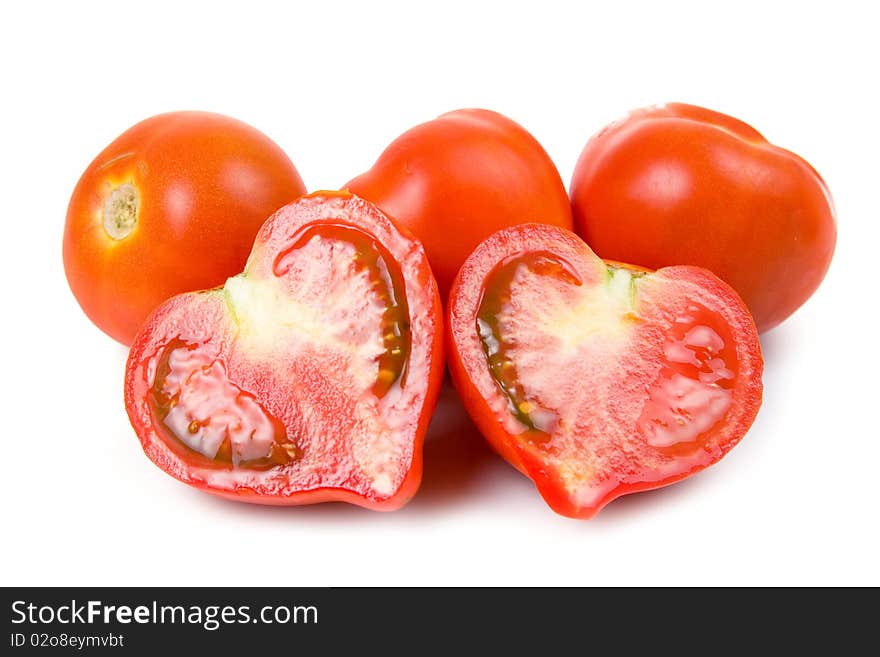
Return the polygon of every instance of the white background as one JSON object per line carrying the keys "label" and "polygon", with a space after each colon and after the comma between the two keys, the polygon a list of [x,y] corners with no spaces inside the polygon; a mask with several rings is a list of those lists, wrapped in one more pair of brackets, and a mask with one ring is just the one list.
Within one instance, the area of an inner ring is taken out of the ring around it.
{"label": "white background", "polygon": [[[603,2],[600,9],[574,2],[401,4],[316,2],[267,4],[251,1],[239,5],[172,3],[10,3],[0,10],[0,214],[2,261],[2,442],[0,584],[188,585],[603,584],[880,584],[878,464],[880,457],[876,268],[880,218],[877,21],[841,1],[816,10],[801,3],[739,2],[714,11],[709,4]],[[67,200],[79,175],[99,150],[135,121],[169,109],[205,109],[234,115],[263,130],[289,152],[310,190],[336,187],[367,168],[393,137],[417,123],[462,106],[486,106],[507,114],[530,129],[554,158],[567,184],[580,149],[592,133],[630,108],[671,100],[702,104],[743,118],[777,143],[802,154],[823,174],[837,202],[840,235],[835,261],[822,289],[794,317],[765,337],[765,405],[748,436],[722,463],[682,484],[615,502],[591,522],[573,521],[552,514],[527,480],[483,447],[447,393],[429,446],[423,489],[409,506],[391,515],[340,505],[275,510],[220,501],[180,485],[148,462],[128,424],[121,397],[125,350],[90,325],[67,288],[60,257]]]}

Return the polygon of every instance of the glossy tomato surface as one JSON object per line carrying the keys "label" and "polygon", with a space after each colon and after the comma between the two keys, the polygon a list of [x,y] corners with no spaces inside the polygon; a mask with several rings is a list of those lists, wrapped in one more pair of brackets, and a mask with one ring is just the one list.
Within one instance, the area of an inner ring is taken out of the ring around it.
{"label": "glossy tomato surface", "polygon": [[704,266],[735,288],[747,304],[760,331],[766,331],[783,321],[807,300],[822,282],[831,260],[836,240],[836,219],[830,194],[820,175],[800,156],[770,143],[752,127],[732,117],[693,105],[671,104],[636,110],[594,136],[583,150],[572,178],[571,195],[576,230],[599,256],[654,268],[682,264]]}
{"label": "glossy tomato surface", "polygon": [[131,350],[126,373],[125,396],[129,417],[148,457],[163,470],[187,484],[216,495],[247,502],[289,505],[340,500],[387,511],[403,505],[418,488],[422,470],[422,444],[444,372],[442,313],[438,291],[421,245],[368,202],[341,192],[319,192],[282,208],[262,226],[244,272],[214,290],[177,295],[160,306],[142,328]]}
{"label": "glossy tomato surface", "polygon": [[272,212],[306,192],[302,181],[292,162],[273,141],[249,125],[225,116],[201,112],[175,112],[151,117],[124,132],[97,156],[79,179],[69,204],[63,242],[64,265],[69,285],[85,313],[98,327],[123,344],[129,345],[141,324],[155,307],[175,293],[213,287],[242,270],[260,225]]}
{"label": "glossy tomato surface", "polygon": [[572,226],[571,211],[564,185],[553,162],[535,138],[519,124],[496,112],[480,109],[466,109],[450,112],[407,131],[388,146],[370,170],[349,182],[346,187],[356,194],[373,202],[410,230],[423,242],[444,299],[459,268],[471,251],[484,239],[501,228],[527,222],[538,221],[567,228]]}
{"label": "glossy tomato surface", "polygon": [[601,260],[573,232],[533,223],[502,230],[481,244],[462,267],[450,293],[447,323],[450,372],[466,408],[487,440],[504,458],[533,480],[541,495],[554,510],[566,516],[588,518],[617,496],[665,486],[717,462],[743,437],[756,416],[762,396],[762,361],[757,331],[743,302],[729,286],[704,269],[682,265],[651,272]]}

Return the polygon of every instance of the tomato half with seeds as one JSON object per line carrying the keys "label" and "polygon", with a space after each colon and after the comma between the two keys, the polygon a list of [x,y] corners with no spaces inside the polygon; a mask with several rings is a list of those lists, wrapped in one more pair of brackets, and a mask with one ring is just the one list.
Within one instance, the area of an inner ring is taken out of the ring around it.
{"label": "tomato half with seeds", "polygon": [[148,457],[167,473],[192,486],[220,496],[247,502],[290,505],[340,500],[375,509],[392,510],[404,504],[416,491],[422,474],[421,447],[444,372],[442,316],[439,295],[422,246],[369,203],[344,192],[318,192],[282,208],[261,227],[244,272],[227,280],[223,287],[175,296],[156,310],[139,333],[128,359],[125,388],[127,412]]}
{"label": "tomato half with seeds", "polygon": [[661,487],[684,478],[718,461],[743,437],[757,414],[762,396],[762,360],[756,328],[741,298],[726,284],[705,269],[688,266],[669,267],[655,272],[599,259],[573,232],[550,226],[529,224],[500,231],[481,244],[463,265],[450,293],[447,324],[450,370],[465,407],[493,448],[532,480],[548,504],[561,515],[586,519],[620,495]]}
{"label": "tomato half with seeds", "polygon": [[294,165],[281,148],[260,131],[236,119],[214,113],[189,111],[167,113],[148,118],[125,131],[100,153],[81,176],[69,201],[63,243],[63,261],[69,285],[84,312],[101,330],[128,346],[151,311],[174,294],[216,286],[242,270],[260,226],[270,214],[307,191]]}

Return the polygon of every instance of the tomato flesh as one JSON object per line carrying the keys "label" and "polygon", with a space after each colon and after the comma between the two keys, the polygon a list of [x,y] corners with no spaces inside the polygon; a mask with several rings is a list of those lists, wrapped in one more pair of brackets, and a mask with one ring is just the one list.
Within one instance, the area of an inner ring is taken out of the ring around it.
{"label": "tomato flesh", "polygon": [[569,264],[548,253],[538,252],[506,259],[497,267],[488,280],[477,316],[477,327],[492,375],[508,399],[511,412],[528,429],[526,433],[529,440],[540,442],[548,441],[556,424],[557,414],[543,406],[525,390],[519,378],[516,365],[510,353],[516,344],[515,339],[502,333],[501,318],[509,305],[512,285],[522,268],[536,275],[553,276],[580,286],[581,282]]}
{"label": "tomato flesh", "polygon": [[294,252],[313,239],[338,240],[346,242],[354,248],[351,258],[355,272],[368,276],[370,290],[385,304],[380,329],[384,351],[378,358],[378,373],[372,392],[380,397],[387,393],[391,385],[405,374],[405,367],[410,348],[410,339],[407,304],[400,269],[395,265],[385,249],[366,233],[355,228],[331,224],[322,224],[308,227],[291,247],[279,254],[273,266],[273,271],[278,278],[288,274]]}
{"label": "tomato flesh", "polygon": [[223,288],[177,296],[159,308],[139,336],[130,358],[126,384],[128,412],[148,455],[169,473],[208,492],[248,501],[281,504],[295,504],[338,499],[375,508],[397,508],[415,492],[421,472],[420,447],[442,375],[439,297],[423,251],[375,208],[344,192],[307,197],[278,212],[262,229],[244,272],[229,279]]}
{"label": "tomato flesh", "polygon": [[740,299],[725,285],[706,271],[684,266],[654,273],[603,263],[576,236],[556,228],[532,226],[498,233],[480,246],[458,278],[450,306],[450,367],[467,409],[498,451],[535,481],[545,498],[557,512],[587,518],[616,496],[673,482],[720,459],[737,442],[753,419],[760,399],[760,353],[755,328]]}
{"label": "tomato flesh", "polygon": [[649,391],[649,400],[637,421],[636,428],[650,446],[664,450],[671,454],[685,454],[704,443],[706,435],[719,422],[730,407],[737,374],[736,356],[731,349],[732,340],[722,338],[726,326],[717,314],[697,304],[689,304],[685,313],[668,326],[668,334],[664,342],[662,355],[658,354],[661,364],[657,380]]}

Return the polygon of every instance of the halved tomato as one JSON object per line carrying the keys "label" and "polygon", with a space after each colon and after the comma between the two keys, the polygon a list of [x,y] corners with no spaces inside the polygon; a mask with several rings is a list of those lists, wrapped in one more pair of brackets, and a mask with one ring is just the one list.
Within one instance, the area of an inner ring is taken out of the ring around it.
{"label": "halved tomato", "polygon": [[494,449],[532,480],[549,505],[560,514],[587,519],[619,495],[660,487],[681,479],[719,460],[742,438],[756,416],[762,395],[762,361],[757,332],[748,310],[733,290],[705,269],[686,266],[665,268],[653,273],[637,267],[601,261],[574,233],[555,227],[529,223],[500,231],[481,244],[464,264],[452,288],[448,310],[449,366],[456,386],[469,413]]}
{"label": "halved tomato", "polygon": [[129,416],[148,457],[167,473],[201,490],[237,500],[270,504],[296,504],[340,500],[378,509],[397,509],[413,495],[422,477],[421,447],[443,375],[442,314],[437,287],[420,244],[408,234],[401,233],[383,213],[369,203],[344,192],[318,192],[282,208],[262,226],[243,274],[228,279],[224,287],[173,297],[155,311],[137,337],[131,351],[126,374],[126,403]]}

